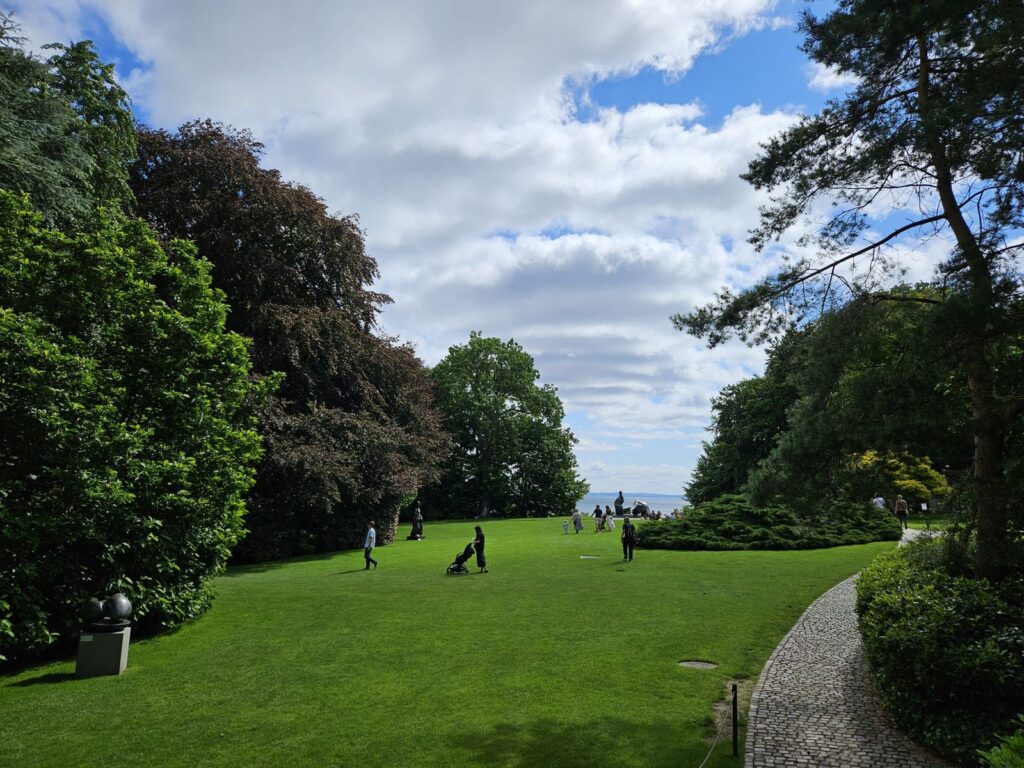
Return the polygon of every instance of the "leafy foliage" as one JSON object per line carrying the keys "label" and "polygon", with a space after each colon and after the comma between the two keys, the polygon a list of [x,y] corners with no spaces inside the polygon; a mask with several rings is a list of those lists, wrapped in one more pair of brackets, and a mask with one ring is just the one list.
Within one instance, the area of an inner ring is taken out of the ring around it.
{"label": "leafy foliage", "polygon": [[998,744],[990,750],[982,752],[979,756],[981,760],[981,764],[990,768],[1024,768],[1024,714],[1017,717],[1017,731],[1012,735],[1001,737]]}
{"label": "leafy foliage", "polygon": [[693,505],[709,501],[723,494],[740,492],[745,486],[750,472],[770,455],[779,437],[788,426],[788,411],[800,394],[790,376],[793,356],[801,351],[802,334],[793,332],[772,349],[764,376],[751,378],[726,387],[712,401],[713,418],[711,428],[715,436],[710,443],[705,442],[690,483],[685,489],[687,498]]}
{"label": "leafy foliage", "polygon": [[859,483],[860,496],[865,497],[882,489],[888,490],[890,499],[893,493],[901,495],[909,502],[926,502],[931,498],[948,496],[951,489],[944,476],[933,469],[928,457],[919,458],[906,453],[900,454],[889,452],[880,454],[874,450],[852,457],[850,473]]}
{"label": "leafy foliage", "polygon": [[[1008,548],[1007,439],[1024,411],[1022,378],[1007,375],[998,363],[1019,343],[1024,326],[1018,259],[1024,247],[1018,236],[1024,223],[1024,187],[1020,149],[1024,142],[1024,16],[1013,0],[992,0],[919,3],[910,8],[880,0],[840,0],[824,18],[803,15],[804,49],[814,61],[854,77],[857,83],[844,97],[831,101],[819,114],[806,117],[768,142],[743,178],[773,195],[750,239],[757,249],[765,248],[787,231],[797,228],[813,256],[786,258],[780,271],[736,295],[725,288],[712,304],[673,318],[677,326],[718,345],[732,334],[760,343],[851,301],[917,301],[934,306],[930,342],[958,372],[961,409],[970,407],[980,572],[994,577],[1007,571],[1011,560]],[[893,295],[888,289],[901,257],[925,240],[941,238],[949,250],[928,296]],[[833,203],[832,214],[821,217],[825,202]]]}
{"label": "leafy foliage", "polygon": [[977,750],[992,747],[998,733],[1010,731],[1017,713],[1024,711],[1024,579],[1020,575],[997,582],[949,575],[946,566],[945,541],[922,542],[882,556],[861,573],[857,587],[857,609],[865,645],[883,700],[892,716],[916,740],[964,764],[977,763]]}
{"label": "leafy foliage", "polygon": [[426,493],[426,506],[435,517],[486,516],[493,513],[518,516],[568,515],[589,488],[579,477],[572,448],[576,441],[570,430],[562,427],[564,410],[553,385],[537,386],[539,376],[531,356],[513,340],[506,342],[472,332],[468,344],[450,347],[448,355],[430,371],[437,386],[437,403],[455,445],[440,482]]}
{"label": "leafy foliage", "polygon": [[640,546],[653,549],[706,550],[741,550],[758,549],[781,550],[819,548],[900,539],[900,524],[888,513],[865,504],[826,502],[815,508],[798,510],[779,504],[756,506],[745,495],[727,494],[714,500],[686,508],[682,520],[671,519],[646,522],[640,530]]}
{"label": "leafy foliage", "polygon": [[213,283],[225,292],[231,307],[229,327],[252,338],[254,367],[259,373],[284,372],[283,385],[260,420],[267,448],[249,504],[248,535],[236,553],[241,560],[267,559],[360,545],[367,520],[376,520],[381,544],[391,540],[400,506],[437,475],[437,465],[447,454],[448,441],[432,403],[432,384],[411,348],[372,334],[379,306],[390,299],[368,288],[377,275],[377,263],[365,252],[363,235],[354,216],[330,216],[321,200],[304,187],[282,181],[277,171],[259,168],[262,147],[249,133],[204,121],[183,125],[176,134],[139,129],[139,160],[130,171],[139,211],[165,238],[188,237],[213,265]]}
{"label": "leafy foliage", "polygon": [[224,330],[226,307],[211,286],[208,267],[188,244],[176,242],[165,253],[144,224],[106,213],[88,234],[65,235],[45,227],[23,198],[0,190],[0,654],[20,654],[43,647],[76,628],[78,612],[84,599],[122,590],[134,604],[134,616],[145,629],[178,623],[201,612],[211,600],[209,578],[221,569],[242,532],[243,496],[252,484],[260,449],[253,408],[272,382],[252,382],[247,345],[241,337]]}
{"label": "leafy foliage", "polygon": [[125,205],[132,198],[126,182],[126,165],[135,155],[135,135],[127,94],[115,81],[112,65],[101,63],[89,42],[47,46],[57,51],[44,63],[21,49],[11,17],[0,14],[0,187],[29,194],[34,205],[49,223],[69,229],[89,219],[98,203]]}
{"label": "leafy foliage", "polygon": [[[892,498],[897,492],[920,501],[948,494],[950,489],[924,452],[936,452],[942,465],[962,474],[969,466],[972,444],[968,428],[969,416],[961,401],[963,383],[950,362],[935,358],[926,334],[934,312],[932,305],[915,302],[854,301],[799,330],[791,331],[771,349],[764,375],[727,388],[713,401],[715,434],[698,463],[687,497],[696,504],[727,492],[749,491],[758,505],[779,501],[799,510],[828,496],[860,502],[879,494]],[[893,291],[914,296],[919,290],[904,286]]]}

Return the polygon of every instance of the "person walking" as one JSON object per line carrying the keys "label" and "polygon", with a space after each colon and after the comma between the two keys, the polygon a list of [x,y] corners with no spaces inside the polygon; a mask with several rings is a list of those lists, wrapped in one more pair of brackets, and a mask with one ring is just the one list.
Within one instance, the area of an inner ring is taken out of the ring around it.
{"label": "person walking", "polygon": [[629,517],[625,517],[622,526],[622,531],[621,538],[623,549],[623,561],[632,561],[633,557],[636,540],[636,529]]}
{"label": "person walking", "polygon": [[613,513],[610,507],[607,504],[605,507],[605,526],[608,531],[615,530],[615,522]]}
{"label": "person walking", "polygon": [[364,570],[370,569],[370,564],[372,564],[375,570],[379,564],[377,560],[372,557],[372,552],[376,544],[376,532],[374,526],[374,521],[370,520],[368,523],[368,527],[364,543],[364,552],[365,566]]}
{"label": "person walking", "polygon": [[484,549],[485,545],[485,537],[480,525],[475,526],[476,537],[473,543],[476,555],[476,561],[481,573],[488,573]]}
{"label": "person walking", "polygon": [[572,519],[572,523],[576,534],[580,533],[583,528],[582,517],[582,513],[577,509],[573,511]]}
{"label": "person walking", "polygon": [[908,505],[906,501],[901,495],[897,495],[894,505],[894,510],[897,517],[901,523],[903,528],[906,529],[909,527],[908,522]]}

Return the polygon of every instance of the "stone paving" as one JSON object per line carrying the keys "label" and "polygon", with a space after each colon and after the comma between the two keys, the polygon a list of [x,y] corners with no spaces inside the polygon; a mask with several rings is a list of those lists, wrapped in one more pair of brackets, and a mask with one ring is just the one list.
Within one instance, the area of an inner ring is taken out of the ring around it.
{"label": "stone paving", "polygon": [[[812,604],[780,643],[766,663],[753,693],[748,718],[744,768],[812,768],[830,766],[849,768],[945,768],[949,765],[923,751],[890,725],[881,708],[867,662],[856,621],[854,576],[831,589]],[[904,538],[914,538],[918,532],[908,530]]]}

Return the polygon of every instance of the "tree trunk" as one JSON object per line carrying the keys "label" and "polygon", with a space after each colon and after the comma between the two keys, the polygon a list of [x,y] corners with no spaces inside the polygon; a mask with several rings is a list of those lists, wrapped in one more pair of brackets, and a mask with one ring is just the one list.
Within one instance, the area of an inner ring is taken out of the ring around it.
{"label": "tree trunk", "polygon": [[960,333],[967,342],[963,362],[971,393],[972,407],[972,431],[974,438],[974,475],[977,497],[977,525],[978,529],[976,567],[978,575],[992,579],[1001,577],[1007,570],[1007,511],[1003,492],[1005,420],[995,397],[993,371],[987,352],[989,331],[994,319],[995,300],[991,270],[978,242],[963,214],[954,192],[952,173],[944,139],[931,121],[930,62],[926,35],[921,33],[917,38],[919,58],[918,85],[918,107],[927,146],[935,173],[935,184],[943,211],[968,268],[968,312],[962,323]]}
{"label": "tree trunk", "polygon": [[[1007,526],[1008,518],[1004,488],[1004,435],[1003,420],[992,395],[991,374],[987,366],[979,366],[979,377],[968,374],[972,395],[972,423],[975,447],[974,458],[974,478],[977,489],[977,555],[976,568],[978,575],[991,579],[997,579],[1006,574],[1009,568]],[[969,362],[969,368],[975,367]]]}

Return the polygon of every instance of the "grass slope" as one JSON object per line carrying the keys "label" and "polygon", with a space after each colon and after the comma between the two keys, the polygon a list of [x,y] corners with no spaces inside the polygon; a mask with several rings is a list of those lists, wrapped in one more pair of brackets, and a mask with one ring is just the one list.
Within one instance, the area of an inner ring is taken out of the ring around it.
{"label": "grass slope", "polygon": [[[755,678],[771,651],[811,600],[893,545],[877,544],[799,552],[638,552],[634,563],[622,563],[618,532],[563,535],[560,520],[487,521],[489,574],[448,577],[444,568],[472,536],[471,522],[427,525],[425,542],[400,541],[377,550],[380,569],[364,573],[360,551],[233,569],[217,583],[220,595],[209,614],[174,633],[132,644],[127,671],[120,677],[73,679],[74,661],[45,664],[0,679],[0,766],[95,766],[117,754],[140,766],[631,766],[697,765],[706,754],[712,707],[730,678]],[[726,735],[708,765],[735,766]],[[680,668],[680,659],[709,659],[721,665],[711,672]]]}

